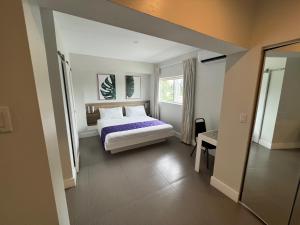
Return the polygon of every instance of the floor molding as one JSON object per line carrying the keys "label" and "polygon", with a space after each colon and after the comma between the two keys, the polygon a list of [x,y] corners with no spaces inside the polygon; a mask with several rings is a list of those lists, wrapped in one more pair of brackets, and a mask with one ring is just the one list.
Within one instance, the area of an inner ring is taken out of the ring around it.
{"label": "floor molding", "polygon": [[64,180],[64,188],[66,189],[71,188],[76,186],[76,175],[75,177],[69,178]]}
{"label": "floor molding", "polygon": [[259,138],[255,137],[252,137],[252,142],[259,143]]}
{"label": "floor molding", "polygon": [[260,139],[258,143],[263,146],[269,149],[271,149],[272,145],[272,143],[264,139]]}
{"label": "floor molding", "polygon": [[181,133],[180,133],[176,131],[175,132],[175,137],[176,137],[181,140]]}
{"label": "floor molding", "polygon": [[263,139],[260,139],[259,142],[259,144],[271,150],[272,149],[291,149],[300,148],[300,142],[289,142],[281,143],[279,142],[275,143],[277,142],[272,143],[267,141]]}
{"label": "floor molding", "polygon": [[79,149],[78,149],[76,157],[76,167],[75,167],[77,174],[79,172],[80,164],[80,153]]}
{"label": "floor molding", "polygon": [[88,130],[79,132],[79,138],[83,138],[97,136],[98,134],[98,130],[96,129],[92,130]]}
{"label": "floor molding", "polygon": [[272,143],[272,149],[293,149],[300,148],[300,142],[295,142],[281,143],[277,142],[279,143]]}
{"label": "floor molding", "polygon": [[239,192],[236,191],[221,181],[216,178],[217,177],[212,176],[211,179],[210,184],[218,190],[224,194],[235,202],[237,203],[239,200]]}

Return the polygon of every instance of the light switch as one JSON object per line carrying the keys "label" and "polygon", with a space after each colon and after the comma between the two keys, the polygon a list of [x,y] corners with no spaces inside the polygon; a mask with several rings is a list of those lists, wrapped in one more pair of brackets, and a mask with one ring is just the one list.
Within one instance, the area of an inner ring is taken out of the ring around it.
{"label": "light switch", "polygon": [[240,113],[240,123],[247,123],[247,114],[245,113]]}
{"label": "light switch", "polygon": [[13,130],[11,119],[10,115],[9,108],[5,106],[0,106],[0,133],[12,132]]}

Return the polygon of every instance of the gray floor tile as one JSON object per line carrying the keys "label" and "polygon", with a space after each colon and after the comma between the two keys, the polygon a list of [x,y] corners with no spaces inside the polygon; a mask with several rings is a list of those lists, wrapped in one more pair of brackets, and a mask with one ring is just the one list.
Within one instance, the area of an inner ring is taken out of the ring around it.
{"label": "gray floor tile", "polygon": [[78,185],[74,188],[66,190],[71,225],[198,225],[243,225],[258,225],[262,224],[242,206],[236,204],[209,185],[210,178],[209,171],[199,174],[194,171],[194,159],[189,156],[192,147],[183,144],[175,137],[166,142],[134,150],[112,155],[104,151],[98,137],[80,139],[81,167],[78,177]]}
{"label": "gray floor tile", "polygon": [[287,224],[297,187],[300,174],[300,153],[299,149],[268,149],[252,141],[249,157],[245,181],[243,193],[242,197],[242,201],[268,223],[276,225]]}

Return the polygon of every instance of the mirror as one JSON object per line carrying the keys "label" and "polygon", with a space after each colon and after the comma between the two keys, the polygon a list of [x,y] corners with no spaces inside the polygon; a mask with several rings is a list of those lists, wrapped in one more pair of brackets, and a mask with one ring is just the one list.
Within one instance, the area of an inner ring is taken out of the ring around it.
{"label": "mirror", "polygon": [[296,192],[300,175],[300,44],[293,44],[291,45],[271,50],[265,52],[264,65],[263,69],[255,119],[245,175],[241,202],[245,205],[267,224],[272,225],[288,225],[294,201],[296,197]]}
{"label": "mirror", "polygon": [[289,225],[300,225],[300,179],[299,179],[297,192],[296,196],[292,210],[292,215],[291,213],[290,221]]}

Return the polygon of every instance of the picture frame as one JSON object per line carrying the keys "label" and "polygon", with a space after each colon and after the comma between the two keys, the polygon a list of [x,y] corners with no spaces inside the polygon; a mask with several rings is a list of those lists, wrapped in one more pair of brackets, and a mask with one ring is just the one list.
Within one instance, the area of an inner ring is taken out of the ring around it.
{"label": "picture frame", "polygon": [[141,97],[141,76],[137,75],[125,75],[125,84],[126,86],[125,91],[126,99],[140,99]]}
{"label": "picture frame", "polygon": [[116,81],[115,74],[97,74],[98,90],[99,101],[100,100],[116,100]]}

